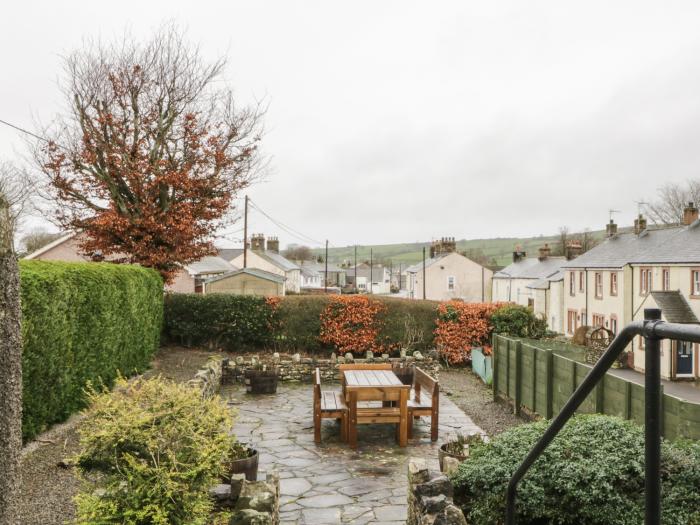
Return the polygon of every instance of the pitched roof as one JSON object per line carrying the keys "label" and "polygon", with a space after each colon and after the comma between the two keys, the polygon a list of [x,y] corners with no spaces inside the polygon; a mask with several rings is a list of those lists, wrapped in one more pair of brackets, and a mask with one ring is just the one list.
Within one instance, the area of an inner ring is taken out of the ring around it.
{"label": "pitched roof", "polygon": [[607,239],[602,243],[575,259],[567,262],[563,267],[568,268],[620,268],[628,264],[700,263],[700,221],[695,221],[692,225],[646,230],[637,236],[634,232],[622,233]]}
{"label": "pitched roof", "polygon": [[41,248],[24,257],[24,258],[29,260],[34,259],[47,252],[55,247],[60,245],[76,236],[77,234],[73,232],[62,236],[51,242],[47,244]]}
{"label": "pitched roof", "polygon": [[212,277],[205,282],[210,283],[231,277],[243,274],[246,274],[267,280],[282,283],[287,279],[282,276],[256,268],[244,268]]}
{"label": "pitched roof", "polygon": [[[325,263],[320,263],[313,261],[301,261],[300,265],[302,269],[307,268],[311,270],[316,271],[321,273],[325,272]],[[341,268],[331,263],[328,263],[328,272],[338,272],[342,273],[348,271],[344,268]]]}
{"label": "pitched roof", "polygon": [[546,277],[536,280],[532,283],[527,285],[526,287],[532,289],[549,289],[551,282],[555,282],[562,281],[564,277],[562,270],[558,270],[550,275]]}
{"label": "pitched roof", "polygon": [[509,279],[544,279],[556,273],[567,261],[565,257],[548,257],[541,260],[535,257],[531,257],[522,259],[509,265],[495,273],[492,278]]}
{"label": "pitched roof", "polygon": [[662,311],[664,316],[668,322],[675,323],[700,323],[700,322],[685,298],[678,290],[674,291],[652,291],[651,295],[658,306]]}
{"label": "pitched roof", "polygon": [[276,266],[285,271],[297,270],[300,269],[299,266],[285,258],[285,257],[276,252],[268,250],[258,250],[253,253],[255,253],[263,258],[267,260]]}
{"label": "pitched roof", "polygon": [[206,256],[201,259],[185,266],[186,270],[192,275],[196,275],[231,272],[237,269],[236,267],[226,260],[218,256]]}
{"label": "pitched roof", "polygon": [[241,254],[243,253],[243,248],[217,248],[218,254],[219,256],[228,261],[232,261]]}

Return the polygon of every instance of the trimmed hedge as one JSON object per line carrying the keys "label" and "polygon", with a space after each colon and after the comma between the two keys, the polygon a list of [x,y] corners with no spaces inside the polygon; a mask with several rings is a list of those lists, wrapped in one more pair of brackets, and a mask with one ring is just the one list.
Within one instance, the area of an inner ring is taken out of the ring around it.
{"label": "trimmed hedge", "polygon": [[163,316],[162,281],[157,272],[136,266],[105,263],[76,263],[33,261],[20,261],[21,285],[23,354],[23,439],[30,439],[54,423],[61,422],[85,405],[85,388],[88,383],[111,385],[118,373],[126,375],[145,370],[159,344]]}
{"label": "trimmed hedge", "polygon": [[[274,302],[261,297],[220,294],[170,294],[165,299],[165,311],[164,336],[168,341],[188,345],[216,345],[232,350],[267,349],[273,347],[281,351],[331,352],[332,348],[320,342],[321,315],[331,299],[327,296],[286,296]],[[386,308],[380,319],[381,325],[377,341],[386,347],[400,346],[424,352],[433,347],[433,335],[438,302],[405,299],[372,297],[385,304]],[[415,337],[407,340],[406,324],[414,328]]]}

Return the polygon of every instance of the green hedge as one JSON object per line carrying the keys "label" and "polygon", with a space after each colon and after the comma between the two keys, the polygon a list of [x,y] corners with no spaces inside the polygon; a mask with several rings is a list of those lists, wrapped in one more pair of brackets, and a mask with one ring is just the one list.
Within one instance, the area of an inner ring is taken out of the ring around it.
{"label": "green hedge", "polygon": [[27,441],[50,425],[64,420],[85,405],[85,387],[89,382],[110,385],[119,372],[126,375],[146,369],[159,343],[163,311],[161,277],[155,272],[141,267],[103,263],[75,263],[32,261],[20,261],[21,283],[23,356],[23,437]]}
{"label": "green hedge", "polygon": [[[170,294],[165,299],[165,337],[168,341],[188,345],[216,345],[231,350],[265,349],[274,348],[281,351],[302,351],[310,353],[329,352],[333,350],[318,341],[321,326],[320,317],[329,300],[328,296],[316,295],[286,296],[280,299],[278,307],[273,309],[269,301],[261,297],[220,294]],[[382,327],[379,337],[381,343],[399,345],[405,348],[409,342],[412,350],[425,351],[433,347],[433,334],[438,302],[390,298],[375,298],[387,306],[381,321]],[[416,335],[421,337],[407,340],[406,325],[413,327]]]}

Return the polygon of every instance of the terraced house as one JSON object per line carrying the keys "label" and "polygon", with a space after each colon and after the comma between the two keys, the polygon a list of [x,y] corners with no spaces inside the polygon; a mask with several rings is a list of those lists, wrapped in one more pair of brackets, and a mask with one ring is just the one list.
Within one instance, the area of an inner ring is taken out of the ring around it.
{"label": "terraced house", "polygon": [[[573,335],[577,327],[585,325],[606,327],[615,333],[629,322],[643,318],[645,308],[657,307],[662,309],[665,321],[698,325],[700,316],[700,223],[697,206],[690,202],[685,209],[682,225],[655,228],[647,227],[647,220],[641,214],[635,221],[633,232],[618,233],[617,225],[611,220],[606,229],[607,239],[601,244],[563,266],[565,330],[568,335]],[[700,350],[697,345],[665,340],[662,344],[662,375],[668,379],[695,379],[700,377]],[[634,369],[644,371],[644,350],[642,339],[633,342],[628,350],[633,353]]]}

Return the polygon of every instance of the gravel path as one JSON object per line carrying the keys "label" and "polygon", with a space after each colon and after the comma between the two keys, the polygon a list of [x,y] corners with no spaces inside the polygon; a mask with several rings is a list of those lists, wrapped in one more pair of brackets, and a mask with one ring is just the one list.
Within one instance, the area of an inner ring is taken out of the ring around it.
{"label": "gravel path", "polygon": [[491,389],[475,374],[469,369],[459,369],[441,370],[439,377],[441,390],[479,426],[490,436],[496,435],[504,430],[528,422],[513,414],[511,409],[504,404],[494,402]]}
{"label": "gravel path", "polygon": [[[78,439],[76,428],[81,419],[81,415],[74,415],[67,422],[55,426],[24,447],[22,465],[22,497],[21,508],[23,525],[63,525],[66,521],[74,519],[74,506],[72,500],[78,489],[78,483],[72,469],[63,466],[63,460],[77,453]],[[160,349],[150,369],[144,375],[148,377],[159,375],[177,381],[184,381],[193,377],[196,371],[214,353],[205,351],[173,347]]]}

